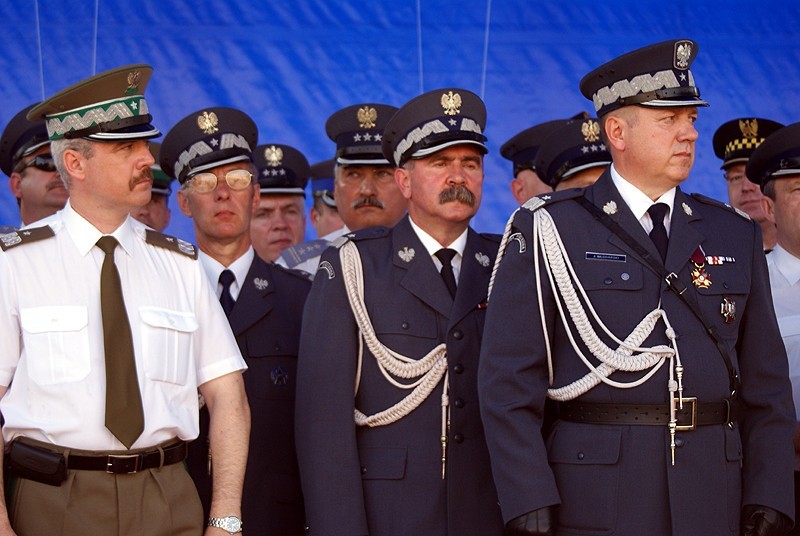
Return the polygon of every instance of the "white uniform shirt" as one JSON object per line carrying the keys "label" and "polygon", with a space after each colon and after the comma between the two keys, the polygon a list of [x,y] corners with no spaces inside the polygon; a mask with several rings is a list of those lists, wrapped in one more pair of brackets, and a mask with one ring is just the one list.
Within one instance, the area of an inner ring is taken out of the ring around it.
{"label": "white uniform shirt", "polygon": [[[3,435],[6,443],[19,435],[76,449],[99,450],[120,450],[125,448],[105,427],[105,368],[100,297],[100,273],[105,254],[94,244],[103,234],[67,205],[63,210],[39,222],[35,226],[50,225],[56,236],[0,251],[0,360],[0,385],[10,386],[0,405],[5,421]],[[198,385],[226,374],[246,368],[227,321],[199,262],[189,257],[145,242],[145,226],[129,217],[112,235],[120,242],[114,253],[131,328],[146,428],[131,448],[148,447],[175,437],[190,441],[198,436]]]}
{"label": "white uniform shirt", "polygon": [[767,256],[767,260],[774,307],[783,341],[786,348],[789,365],[789,371],[796,412],[800,419],[800,260],[789,253],[778,244]]}

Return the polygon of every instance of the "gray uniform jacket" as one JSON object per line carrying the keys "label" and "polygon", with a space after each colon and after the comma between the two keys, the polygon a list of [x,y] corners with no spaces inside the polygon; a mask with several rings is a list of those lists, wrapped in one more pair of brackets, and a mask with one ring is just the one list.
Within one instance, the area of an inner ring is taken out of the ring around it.
{"label": "gray uniform jacket", "polygon": [[[741,505],[762,503],[793,517],[792,450],[791,437],[795,419],[786,358],[774,314],[759,226],[718,202],[699,196],[687,196],[678,188],[673,209],[666,266],[687,285],[709,322],[719,330],[742,380],[738,398],[741,408],[735,423],[701,426],[692,431],[677,432],[675,466],[671,465],[667,425],[636,426],[556,422],[545,444],[540,431],[548,380],[546,355],[533,269],[532,212],[522,208],[512,224],[522,238],[509,241],[489,303],[479,375],[481,405],[500,502],[505,520],[560,502],[558,535],[739,535]],[[596,220],[572,198],[582,194],[568,191],[553,194],[545,207],[554,218],[581,283],[606,326],[622,340],[660,301],[678,335],[678,347],[684,368],[684,396],[713,403],[730,397],[728,373],[719,351],[698,320],[635,251]],[[567,339],[549,284],[543,284],[543,299],[552,349],[555,388],[581,378],[588,371]],[[667,404],[668,362],[649,381],[635,388],[621,389],[601,384],[578,398],[582,402]],[[656,248],[619,194],[607,170],[584,195],[600,209],[612,200],[619,210],[611,216],[658,259]],[[692,284],[690,258],[700,245],[707,256],[728,256],[735,260],[705,267],[713,284],[703,289]],[[667,344],[663,323],[659,323],[644,345]],[[735,302],[735,318],[727,324],[720,308],[725,297]],[[610,378],[624,382],[641,377],[642,373],[616,372]],[[617,347],[598,329],[606,345]]]}
{"label": "gray uniform jacket", "polygon": [[499,238],[480,235],[470,229],[454,301],[429,255],[413,230],[407,216],[392,229],[372,228],[357,232],[353,239],[362,258],[366,307],[379,340],[395,352],[418,359],[443,342],[447,343],[448,355],[450,415],[446,478],[442,480],[441,399],[443,381],[419,407],[396,423],[377,427],[355,427],[354,407],[369,415],[390,407],[409,393],[390,384],[381,374],[371,353],[365,347],[360,387],[354,399],[359,334],[345,293],[338,248],[330,248],[324,253],[305,309],[299,361],[296,420],[297,447],[310,535],[357,535],[384,536],[501,535],[502,527],[477,400],[478,359],[489,277]]}

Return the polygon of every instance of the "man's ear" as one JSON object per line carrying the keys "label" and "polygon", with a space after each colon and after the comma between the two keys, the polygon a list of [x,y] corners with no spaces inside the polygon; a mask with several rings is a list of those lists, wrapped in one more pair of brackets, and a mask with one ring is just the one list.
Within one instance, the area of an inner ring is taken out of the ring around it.
{"label": "man's ear", "polygon": [[396,183],[401,192],[405,199],[411,199],[411,191],[410,186],[411,178],[409,172],[405,168],[401,167],[397,167],[394,174]]}
{"label": "man's ear", "polygon": [[64,167],[68,175],[77,180],[81,181],[86,179],[86,168],[87,160],[80,152],[70,149],[68,149],[63,152],[62,159]]}
{"label": "man's ear", "polygon": [[192,213],[189,201],[187,192],[180,188],[177,192],[177,198],[179,207],[181,212],[187,217],[192,218]]}
{"label": "man's ear", "polygon": [[628,132],[628,122],[620,115],[612,114],[607,117],[604,123],[605,134],[609,146],[618,151],[624,151],[626,140],[626,136]]}
{"label": "man's ear", "polygon": [[772,224],[776,224],[775,209],[775,201],[767,196],[763,196],[762,201],[762,206],[764,211],[767,218]]}
{"label": "man's ear", "polygon": [[16,199],[22,199],[21,182],[22,178],[21,174],[17,172],[13,172],[9,179],[9,187],[12,193]]}

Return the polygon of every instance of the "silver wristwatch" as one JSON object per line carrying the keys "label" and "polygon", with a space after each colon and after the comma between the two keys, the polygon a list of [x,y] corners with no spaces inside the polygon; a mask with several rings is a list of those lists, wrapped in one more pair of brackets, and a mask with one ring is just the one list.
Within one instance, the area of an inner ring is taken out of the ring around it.
{"label": "silver wristwatch", "polygon": [[226,531],[230,534],[235,534],[242,531],[242,523],[241,519],[235,516],[229,516],[222,518],[218,518],[212,517],[208,519],[208,527],[220,528]]}

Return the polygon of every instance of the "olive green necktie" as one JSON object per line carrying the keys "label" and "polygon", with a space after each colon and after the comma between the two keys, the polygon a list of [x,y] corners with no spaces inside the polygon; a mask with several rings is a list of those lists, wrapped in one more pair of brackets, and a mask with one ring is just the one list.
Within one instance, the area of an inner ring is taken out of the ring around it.
{"label": "olive green necktie", "polygon": [[106,255],[101,270],[101,307],[103,328],[106,375],[106,402],[105,427],[129,449],[144,430],[144,416],[135,363],[131,330],[124,302],[119,274],[114,261],[114,252],[118,242],[113,236],[102,236],[96,244]]}

